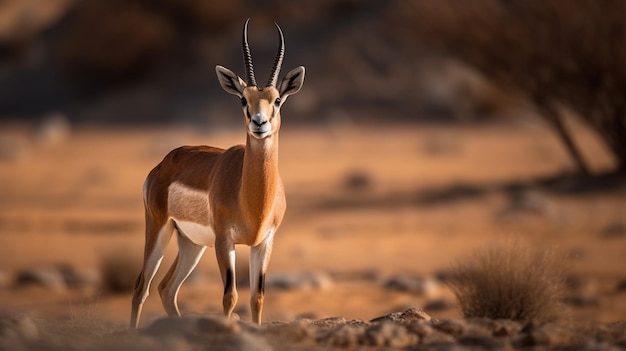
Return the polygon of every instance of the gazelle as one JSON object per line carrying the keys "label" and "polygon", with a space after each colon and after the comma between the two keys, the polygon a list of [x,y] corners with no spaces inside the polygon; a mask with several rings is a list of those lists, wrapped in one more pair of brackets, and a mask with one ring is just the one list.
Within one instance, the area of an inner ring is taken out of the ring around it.
{"label": "gazelle", "polygon": [[280,27],[276,24],[279,36],[279,49],[266,87],[257,87],[247,35],[248,19],[243,28],[243,52],[247,78],[245,82],[231,71],[218,65],[216,71],[219,82],[225,91],[240,98],[246,132],[246,144],[234,146],[226,150],[207,146],[185,146],[172,150],[148,175],[143,188],[145,211],[146,233],[143,268],[136,281],[131,310],[131,328],[137,328],[143,305],[149,294],[149,287],[163,258],[164,251],[173,233],[177,233],[178,249],[177,258],[158,287],[163,306],[169,315],[181,315],[177,303],[177,296],[181,285],[198,263],[207,246],[214,246],[224,288],[223,301],[223,313],[230,318],[238,297],[235,284],[235,244],[250,245],[250,268],[251,308],[253,321],[260,324],[264,297],[264,284],[274,236],[282,220],[286,207],[285,194],[278,167],[278,135],[281,124],[280,109],[288,96],[297,93],[303,85],[305,69],[301,66],[289,72],[278,87],[276,83],[284,55],[284,38]]}

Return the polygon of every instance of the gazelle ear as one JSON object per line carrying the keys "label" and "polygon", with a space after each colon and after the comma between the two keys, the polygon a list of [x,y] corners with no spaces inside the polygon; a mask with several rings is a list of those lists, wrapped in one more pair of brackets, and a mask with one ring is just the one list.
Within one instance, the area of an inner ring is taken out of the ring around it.
{"label": "gazelle ear", "polygon": [[303,66],[300,66],[287,73],[283,79],[280,85],[279,90],[280,96],[283,100],[289,95],[295,94],[300,90],[304,83],[305,69]]}
{"label": "gazelle ear", "polygon": [[231,94],[236,95],[239,97],[242,97],[243,91],[246,86],[245,82],[231,71],[223,66],[217,65],[216,68],[216,73],[220,84],[225,91]]}

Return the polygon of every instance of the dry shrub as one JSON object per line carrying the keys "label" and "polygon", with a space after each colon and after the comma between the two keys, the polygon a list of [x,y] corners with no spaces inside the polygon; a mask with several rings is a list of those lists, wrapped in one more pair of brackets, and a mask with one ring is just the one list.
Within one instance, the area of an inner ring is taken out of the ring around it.
{"label": "dry shrub", "polygon": [[542,322],[555,322],[567,316],[562,302],[564,290],[564,261],[552,251],[533,251],[527,246],[516,243],[495,245],[476,250],[471,258],[459,262],[454,268],[448,284],[456,296],[463,315],[467,318],[479,318],[508,319],[518,321],[536,320]]}

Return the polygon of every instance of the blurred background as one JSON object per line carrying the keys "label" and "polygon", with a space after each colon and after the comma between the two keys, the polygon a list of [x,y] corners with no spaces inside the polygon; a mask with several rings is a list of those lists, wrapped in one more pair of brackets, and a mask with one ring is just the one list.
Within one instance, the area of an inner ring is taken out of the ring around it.
{"label": "blurred background", "polygon": [[[423,307],[436,318],[459,315],[445,282],[447,267],[474,248],[498,240],[525,240],[535,247],[559,250],[570,266],[567,301],[578,315],[607,322],[626,315],[626,65],[626,1],[566,1],[478,0],[470,2],[322,0],[318,1],[86,0],[1,0],[0,5],[0,288],[0,307],[76,318],[77,303],[87,318],[102,318],[125,324],[130,304],[130,290],[139,268],[143,242],[141,186],[146,175],[170,149],[185,144],[208,144],[226,148],[243,140],[239,102],[221,90],[213,70],[218,63],[242,75],[241,32],[244,20],[250,18],[249,38],[258,81],[266,80],[277,49],[276,21],[285,33],[286,51],[283,73],[301,64],[307,68],[304,88],[284,105],[281,138],[281,172],[287,188],[289,207],[270,266],[266,320],[335,315],[365,319],[409,305]],[[183,312],[219,313],[221,286],[212,252],[208,252],[180,296]],[[246,249],[241,250],[239,315],[246,319]],[[146,308],[147,320],[164,314],[154,292]],[[165,267],[175,254],[166,256]]]}
{"label": "blurred background", "polygon": [[[221,118],[222,109],[233,113],[232,101],[225,97],[215,80],[214,65],[222,64],[238,72],[243,72],[240,41],[242,22],[252,17],[250,37],[256,67],[261,77],[270,69],[276,49],[276,34],[272,22],[278,22],[286,33],[287,53],[284,67],[287,71],[298,64],[307,67],[307,88],[292,105],[291,123],[336,121],[340,113],[360,116],[359,121],[366,119],[380,121],[380,113],[387,120],[460,120],[489,118],[505,107],[505,96],[464,63],[431,49],[426,40],[435,34],[440,42],[452,40],[428,27],[437,23],[435,17],[454,14],[444,5],[431,6],[414,3],[367,1],[323,1],[313,4],[301,1],[287,3],[246,1],[232,1],[227,4],[194,0],[118,1],[27,0],[23,1],[4,1],[2,5],[1,54],[2,65],[0,115],[5,119],[37,121],[52,111],[62,112],[72,123],[120,124],[126,125],[170,123],[204,125],[210,122],[227,124],[233,120]],[[448,22],[461,38],[466,23]],[[433,23],[420,24],[423,16],[432,19]]]}

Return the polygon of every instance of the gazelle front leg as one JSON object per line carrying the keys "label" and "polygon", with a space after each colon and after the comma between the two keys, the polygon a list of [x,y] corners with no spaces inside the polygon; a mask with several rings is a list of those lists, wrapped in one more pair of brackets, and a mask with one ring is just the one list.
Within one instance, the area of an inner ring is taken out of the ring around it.
{"label": "gazelle front leg", "polygon": [[236,258],[234,244],[227,240],[220,240],[218,239],[215,246],[217,259],[224,287],[223,304],[223,310],[226,317],[230,318],[237,302],[238,294],[236,289],[235,270],[235,260]]}
{"label": "gazelle front leg", "polygon": [[252,321],[258,324],[261,324],[263,306],[265,289],[265,277],[271,254],[273,241],[273,230],[263,242],[256,246],[251,247],[250,254],[250,292],[251,290],[250,304],[252,315]]}

